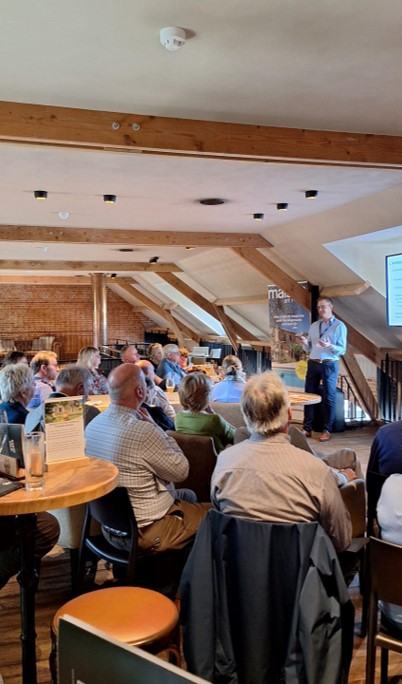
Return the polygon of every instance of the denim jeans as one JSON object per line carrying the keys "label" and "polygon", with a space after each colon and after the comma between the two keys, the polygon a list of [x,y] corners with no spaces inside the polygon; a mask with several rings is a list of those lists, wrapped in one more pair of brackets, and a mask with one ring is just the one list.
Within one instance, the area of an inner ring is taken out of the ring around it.
{"label": "denim jeans", "polygon": [[[331,432],[335,418],[336,396],[336,387],[339,369],[339,362],[335,361],[326,363],[318,363],[309,359],[305,387],[306,393],[316,393],[322,381],[323,393],[322,401],[324,418],[323,425],[323,430]],[[314,405],[305,406],[304,413],[304,430],[311,432],[314,414]]]}

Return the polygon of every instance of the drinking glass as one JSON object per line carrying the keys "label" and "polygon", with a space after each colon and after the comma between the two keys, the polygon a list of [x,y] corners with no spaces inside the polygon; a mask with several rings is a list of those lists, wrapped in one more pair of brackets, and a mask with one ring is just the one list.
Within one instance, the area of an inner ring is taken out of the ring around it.
{"label": "drinking glass", "polygon": [[166,390],[169,394],[170,393],[174,392],[175,384],[174,378],[172,376],[168,375],[166,378],[165,382]]}
{"label": "drinking glass", "polygon": [[45,472],[45,457],[44,436],[44,432],[33,432],[25,434],[24,447],[25,482],[26,491],[35,491],[42,490],[44,486]]}

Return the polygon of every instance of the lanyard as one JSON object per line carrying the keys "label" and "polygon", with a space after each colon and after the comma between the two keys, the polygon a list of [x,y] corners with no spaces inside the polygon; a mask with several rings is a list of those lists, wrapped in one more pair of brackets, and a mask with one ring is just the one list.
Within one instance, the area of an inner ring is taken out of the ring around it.
{"label": "lanyard", "polygon": [[329,329],[333,323],[334,321],[333,317],[326,326],[324,330],[322,330],[322,325],[323,321],[321,320],[320,319],[319,326],[319,338],[320,340],[323,336]]}

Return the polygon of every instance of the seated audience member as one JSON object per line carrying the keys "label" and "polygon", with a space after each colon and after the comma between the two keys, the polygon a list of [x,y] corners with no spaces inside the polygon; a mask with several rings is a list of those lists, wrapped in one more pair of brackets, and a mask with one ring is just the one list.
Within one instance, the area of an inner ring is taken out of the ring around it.
{"label": "seated audience member", "polygon": [[0,410],[5,411],[9,423],[24,424],[26,417],[29,413],[27,407],[34,396],[35,390],[34,376],[31,368],[22,362],[18,364],[10,364],[0,371],[0,395],[2,399],[0,406]]}
{"label": "seated audience member", "polygon": [[[399,473],[390,475],[383,485],[377,507],[377,518],[381,531],[381,538],[386,541],[402,546],[402,474]],[[383,603],[382,610],[386,617],[398,628],[402,630],[402,606]]]}
{"label": "seated audience member", "polygon": [[180,365],[182,369],[187,369],[188,365],[188,363],[189,351],[185,348],[183,347],[179,349],[180,354],[179,365]]}
{"label": "seated audience member", "polygon": [[99,351],[96,347],[88,346],[80,349],[78,354],[77,365],[83,366],[89,370],[92,376],[94,385],[93,392],[94,395],[101,395],[108,394],[108,381],[98,369],[101,361],[101,356]]}
{"label": "seated audience member", "polygon": [[[0,373],[0,392],[3,399],[0,405],[0,410],[6,410],[9,423],[24,424],[28,412],[26,407],[34,394],[34,381],[32,369],[24,363],[7,365]],[[18,572],[20,567],[20,558],[16,524],[14,516],[0,516],[0,589],[4,586],[12,576]],[[35,557],[37,561],[48,552],[57,542],[60,530],[57,520],[47,512],[37,513],[35,537]]]}
{"label": "seated audience member", "polygon": [[[113,369],[109,376],[110,406],[90,423],[86,429],[87,453],[113,462],[120,469],[119,485],[127,488],[139,529],[139,545],[145,551],[152,553],[181,548],[192,542],[200,523],[210,506],[206,504],[192,503],[178,498],[179,494],[172,482],[180,482],[188,476],[189,463],[175,441],[153,423],[141,409],[146,390],[144,373],[134,364],[124,364]],[[126,547],[127,541],[115,531],[103,530],[111,543],[118,547]]]}
{"label": "seated audience member", "polygon": [[372,443],[367,470],[387,476],[397,473],[402,475],[402,420],[387,424],[378,430]]}
{"label": "seated audience member", "polygon": [[26,354],[22,352],[14,350],[7,353],[4,358],[2,364],[2,368],[10,364],[23,363],[28,365],[28,360]]}
{"label": "seated audience member", "polygon": [[[20,555],[15,516],[0,516],[0,589],[7,583],[10,578],[17,574],[20,569]],[[36,526],[34,535],[35,549],[35,561],[38,572],[40,568],[40,559],[50,551],[57,542],[60,534],[59,524],[55,517],[49,513],[45,512],[39,512],[36,517]]]}
{"label": "seated audience member", "polygon": [[134,344],[128,344],[123,347],[120,351],[120,356],[122,363],[130,363],[134,364],[140,360],[140,356],[136,347]]}
{"label": "seated audience member", "polygon": [[152,393],[155,388],[155,384],[150,376],[145,375],[146,387],[146,396],[142,406],[148,413],[158,427],[165,431],[168,430],[175,430],[175,424],[164,412],[160,407],[152,404]]}
{"label": "seated audience member", "polygon": [[[73,396],[84,396],[85,401],[93,391],[93,379],[89,370],[81,366],[71,364],[61,370],[55,382],[56,387],[56,391],[51,393],[48,398],[53,398]],[[44,430],[44,405],[43,403],[37,408],[32,410],[28,415],[25,422],[25,428],[27,432],[38,430]],[[94,406],[84,404],[84,427],[101,412]]]}
{"label": "seated audience member", "polygon": [[163,356],[163,348],[161,344],[156,342],[150,344],[147,349],[147,356],[149,360],[152,364],[156,372],[158,366],[162,360]]}
{"label": "seated audience member", "polygon": [[167,376],[171,376],[173,379],[177,388],[181,380],[186,374],[185,370],[179,365],[180,354],[179,347],[175,344],[168,344],[163,347],[163,359],[159,364],[156,371],[157,375],[164,381],[166,380]]}
{"label": "seated audience member", "polygon": [[224,358],[222,364],[222,368],[224,375],[224,379],[213,387],[211,395],[211,401],[215,401],[231,403],[239,402],[242,393],[245,386],[245,381],[243,375],[243,367],[240,359],[233,355],[229,355]]}
{"label": "seated audience member", "polygon": [[55,391],[54,382],[58,373],[58,361],[57,356],[54,352],[48,351],[39,351],[32,359],[30,365],[34,373],[35,391],[34,396],[28,405],[30,409],[35,408],[41,404],[48,397],[51,392]]}
{"label": "seated audience member", "polygon": [[170,403],[162,389],[157,386],[154,367],[150,361],[146,360],[141,360],[135,363],[136,365],[141,368],[146,378],[150,378],[154,382],[154,386],[150,392],[150,405],[161,408],[168,418],[174,423],[176,413],[173,407]]}
{"label": "seated audience member", "polygon": [[248,379],[241,398],[241,408],[247,426],[251,434],[250,438],[220,453],[211,481],[211,498],[216,508],[226,514],[250,519],[274,522],[319,522],[332,540],[337,551],[341,552],[350,544],[352,531],[350,517],[344,505],[334,477],[330,469],[315,456],[291,445],[287,433],[291,412],[288,392],[278,375],[273,372],[266,372]]}
{"label": "seated audience member", "polygon": [[183,410],[177,414],[175,420],[176,430],[181,433],[211,436],[214,440],[215,447],[218,453],[228,445],[233,443],[236,428],[230,424],[221,416],[213,411],[209,403],[212,382],[204,373],[195,372],[186,376],[181,382],[179,386],[179,397]]}

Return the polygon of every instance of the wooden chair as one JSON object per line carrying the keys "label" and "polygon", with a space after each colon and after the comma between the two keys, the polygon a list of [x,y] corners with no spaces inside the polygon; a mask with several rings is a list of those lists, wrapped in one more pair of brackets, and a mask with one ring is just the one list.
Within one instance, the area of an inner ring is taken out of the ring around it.
{"label": "wooden chair", "polygon": [[389,649],[402,654],[402,629],[395,628],[382,614],[380,626],[378,623],[378,601],[402,605],[402,547],[376,538],[371,537],[368,547],[368,559],[370,583],[369,606],[369,616],[366,667],[366,684],[375,684],[376,647],[381,647],[381,684],[385,684],[388,680],[388,655]]}
{"label": "wooden chair", "polygon": [[217,458],[217,453],[215,449],[213,438],[209,436],[187,434],[174,431],[167,431],[167,434],[175,439],[188,460],[190,465],[189,476],[178,486],[189,488],[193,490],[197,496],[199,502],[210,502],[210,485],[212,473],[215,467]]}
{"label": "wooden chair", "polygon": [[83,621],[95,628],[105,632],[114,638],[126,644],[138,646],[152,653],[157,654],[162,651],[168,651],[170,661],[180,666],[180,655],[178,645],[178,623],[179,617],[177,608],[171,600],[159,593],[151,590],[137,587],[113,587],[87,593],[73,599],[62,606],[55,615],[51,624],[51,633],[52,647],[49,662],[53,682],[57,682],[56,666],[57,648],[57,636],[59,619],[66,614]]}

